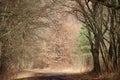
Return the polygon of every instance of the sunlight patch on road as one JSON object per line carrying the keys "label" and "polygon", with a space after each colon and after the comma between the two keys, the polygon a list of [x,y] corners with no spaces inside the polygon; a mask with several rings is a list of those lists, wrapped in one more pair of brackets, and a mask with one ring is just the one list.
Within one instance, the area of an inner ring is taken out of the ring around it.
{"label": "sunlight patch on road", "polygon": [[58,68],[54,69],[48,68],[46,69],[37,69],[25,70],[26,71],[37,73],[61,73],[62,74],[63,73],[70,74],[74,73],[72,74],[77,73],[81,73],[85,72],[90,71],[90,69],[82,68],[69,68],[57,69]]}

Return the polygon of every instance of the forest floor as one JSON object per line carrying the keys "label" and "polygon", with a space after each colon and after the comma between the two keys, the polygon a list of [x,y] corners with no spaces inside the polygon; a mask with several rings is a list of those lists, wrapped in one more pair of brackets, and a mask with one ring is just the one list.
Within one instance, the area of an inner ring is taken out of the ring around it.
{"label": "forest floor", "polygon": [[118,73],[103,73],[99,74],[99,75],[92,72],[87,72],[81,73],[75,72],[71,73],[73,72],[66,73],[68,72],[46,72],[32,71],[28,71],[25,75],[25,71],[24,74],[22,73],[24,76],[25,77],[21,76],[24,78],[20,78],[20,75],[19,78],[15,79],[16,80],[120,80],[119,75]]}

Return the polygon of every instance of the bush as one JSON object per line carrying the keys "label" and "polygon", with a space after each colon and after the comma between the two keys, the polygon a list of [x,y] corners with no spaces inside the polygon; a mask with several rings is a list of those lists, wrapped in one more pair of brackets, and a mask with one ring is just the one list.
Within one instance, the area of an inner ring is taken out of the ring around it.
{"label": "bush", "polygon": [[80,49],[81,50],[87,52],[89,52],[90,48],[90,46],[86,45],[85,46],[81,46]]}

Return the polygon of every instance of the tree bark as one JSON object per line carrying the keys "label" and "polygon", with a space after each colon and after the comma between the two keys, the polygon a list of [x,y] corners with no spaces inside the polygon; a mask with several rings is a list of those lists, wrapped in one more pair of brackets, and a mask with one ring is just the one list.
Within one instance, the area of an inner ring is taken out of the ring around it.
{"label": "tree bark", "polygon": [[93,67],[94,65],[93,71],[97,73],[99,73],[101,71],[100,68],[99,55],[99,51],[95,49],[92,49],[91,52],[92,52],[93,60]]}

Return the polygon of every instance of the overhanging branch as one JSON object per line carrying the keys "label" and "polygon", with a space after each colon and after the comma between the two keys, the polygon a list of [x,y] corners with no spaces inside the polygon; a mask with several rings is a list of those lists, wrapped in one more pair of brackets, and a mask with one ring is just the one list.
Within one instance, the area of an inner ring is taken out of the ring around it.
{"label": "overhanging branch", "polygon": [[118,9],[120,9],[120,4],[115,4],[117,5],[109,3],[111,1],[105,0],[88,0],[88,2],[91,1],[93,3],[99,3],[109,8]]}

